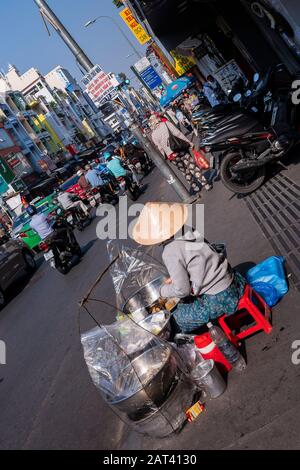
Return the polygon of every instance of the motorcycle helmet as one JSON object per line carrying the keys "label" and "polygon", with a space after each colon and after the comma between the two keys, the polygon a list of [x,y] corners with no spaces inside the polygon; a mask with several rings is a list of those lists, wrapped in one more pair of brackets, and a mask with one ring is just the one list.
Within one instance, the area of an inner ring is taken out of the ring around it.
{"label": "motorcycle helmet", "polygon": [[105,152],[103,156],[105,160],[107,160],[111,157],[111,153],[107,151],[108,152]]}
{"label": "motorcycle helmet", "polygon": [[26,212],[27,212],[29,216],[32,216],[36,214],[37,212],[37,211],[36,207],[32,205],[28,205],[26,208]]}

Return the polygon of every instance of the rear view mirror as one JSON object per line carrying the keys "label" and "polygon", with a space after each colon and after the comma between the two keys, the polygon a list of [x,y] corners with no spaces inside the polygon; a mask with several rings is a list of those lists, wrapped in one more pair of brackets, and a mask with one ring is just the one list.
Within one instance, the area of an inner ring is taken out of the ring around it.
{"label": "rear view mirror", "polygon": [[255,73],[253,77],[253,82],[256,83],[259,81],[260,77],[259,73]]}
{"label": "rear view mirror", "polygon": [[234,103],[235,102],[239,102],[240,101],[242,97],[241,93],[236,94],[233,98]]}

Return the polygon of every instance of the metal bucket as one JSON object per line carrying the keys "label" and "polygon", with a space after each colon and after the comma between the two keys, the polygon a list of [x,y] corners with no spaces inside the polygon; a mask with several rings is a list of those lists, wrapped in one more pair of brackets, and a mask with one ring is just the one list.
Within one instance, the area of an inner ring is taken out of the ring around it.
{"label": "metal bucket", "polygon": [[217,368],[213,360],[207,360],[198,364],[192,372],[191,376],[194,381],[200,389],[205,391],[209,397],[209,398],[213,399],[218,397],[223,394],[226,389],[226,383]]}

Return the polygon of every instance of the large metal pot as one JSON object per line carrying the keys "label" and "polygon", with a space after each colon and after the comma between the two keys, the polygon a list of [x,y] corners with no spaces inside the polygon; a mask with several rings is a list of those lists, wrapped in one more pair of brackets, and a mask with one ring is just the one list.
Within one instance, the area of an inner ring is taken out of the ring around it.
{"label": "large metal pot", "polygon": [[138,432],[152,437],[159,438],[165,437],[176,431],[180,430],[186,421],[185,411],[191,407],[196,400],[195,394],[196,390],[195,385],[179,370],[178,379],[162,406],[144,418],[134,423],[134,429]]}
{"label": "large metal pot", "polygon": [[[165,401],[175,381],[178,367],[177,361],[175,356],[170,349],[157,346],[148,350],[134,359],[129,367],[128,374],[131,374],[136,382],[137,390],[131,396],[116,398],[109,403],[114,406],[119,410],[125,413],[131,420],[136,421],[144,418],[150,414]],[[139,378],[137,381],[135,374],[132,374],[131,366],[134,370]],[[124,381],[124,373],[120,379]]]}
{"label": "large metal pot", "polygon": [[129,297],[123,307],[123,311],[127,314],[133,314],[133,318],[138,321],[139,321],[145,318],[149,315],[149,311],[146,308],[150,306],[160,298],[160,289],[162,285],[166,279],[166,276],[161,276],[154,279],[141,288]]}

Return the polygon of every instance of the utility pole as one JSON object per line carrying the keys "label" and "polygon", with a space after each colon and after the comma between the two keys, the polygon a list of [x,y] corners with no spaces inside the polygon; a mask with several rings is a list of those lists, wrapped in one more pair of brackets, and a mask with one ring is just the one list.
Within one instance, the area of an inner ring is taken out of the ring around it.
{"label": "utility pole", "polygon": [[[45,0],[34,0],[39,9],[46,26],[47,28],[47,21],[51,24],[74,55],[78,64],[80,64],[87,73],[92,69],[94,65],[90,59],[80,47],[79,45],[67,30],[49,6]],[[47,29],[50,35],[48,28]]]}

